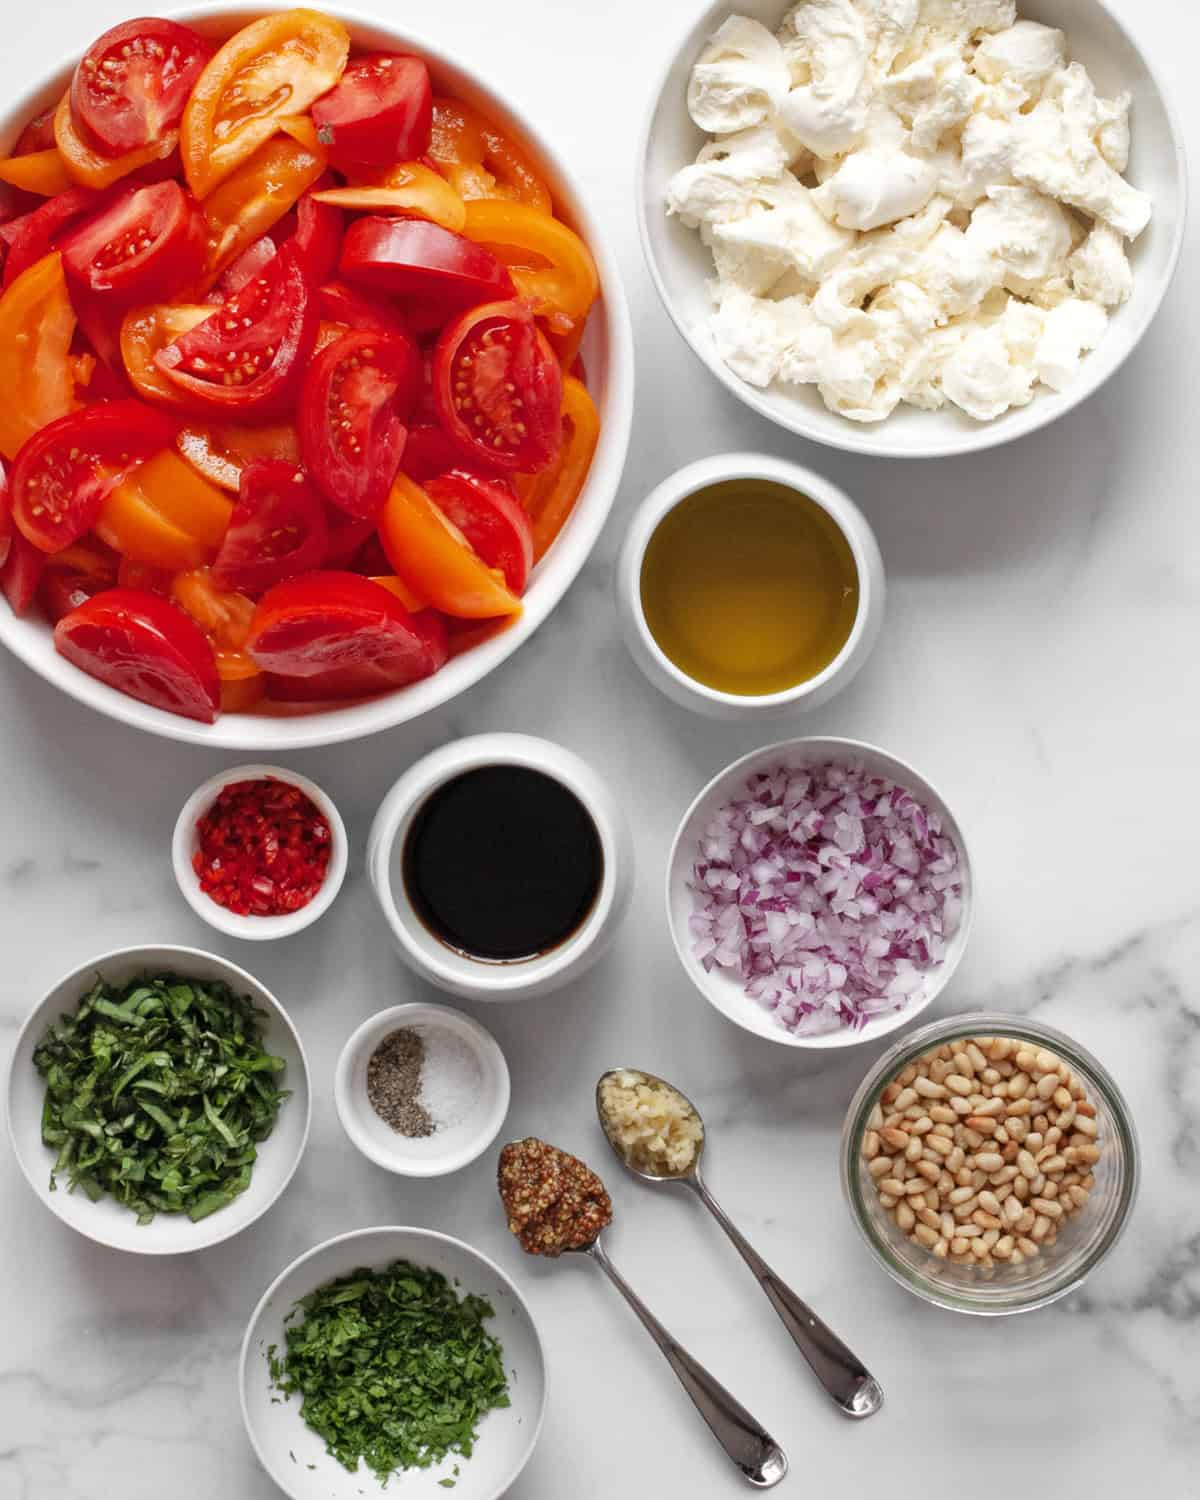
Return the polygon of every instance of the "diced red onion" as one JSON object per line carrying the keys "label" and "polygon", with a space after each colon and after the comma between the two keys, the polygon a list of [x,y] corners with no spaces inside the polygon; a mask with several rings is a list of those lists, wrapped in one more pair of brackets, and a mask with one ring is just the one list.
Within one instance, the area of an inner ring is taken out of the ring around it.
{"label": "diced red onion", "polygon": [[700,839],[693,874],[692,951],[707,970],[720,969],[741,979],[746,993],[796,1035],[813,1035],[845,1028],[861,1029],[873,1017],[906,1009],[923,995],[928,976],[939,967],[962,918],[962,876],[959,849],[942,828],[940,817],[904,789],[856,764],[830,763],[794,770],[782,767],[751,777],[743,796],[720,808]]}

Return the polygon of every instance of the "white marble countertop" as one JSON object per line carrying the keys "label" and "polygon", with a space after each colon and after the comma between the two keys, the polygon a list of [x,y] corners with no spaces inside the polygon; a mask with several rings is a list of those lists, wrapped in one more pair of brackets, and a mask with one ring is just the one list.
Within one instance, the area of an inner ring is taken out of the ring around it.
{"label": "white marble countertop", "polygon": [[[582,1263],[550,1267],[524,1260],[506,1232],[493,1188],[494,1152],[451,1180],[406,1183],[370,1166],[343,1137],[331,1100],[332,1065],[348,1032],[377,1008],[426,993],[395,958],[360,867],[367,824],[388,785],[421,752],[466,732],[518,728],[557,739],[586,756],[622,790],[638,834],[634,909],[613,952],[585,982],[555,999],[483,1013],[513,1067],[511,1134],[542,1133],[605,1168],[618,1212],[610,1248],[633,1284],[790,1450],[794,1472],[780,1494],[913,1497],[949,1486],[974,1500],[999,1500],[1024,1481],[1068,1500],[1200,1496],[1200,902],[1197,892],[1200,588],[1197,230],[1166,308],[1137,355],[1104,391],[1053,429],[982,460],[890,465],[804,447],[734,404],[694,361],[659,309],[636,245],[631,172],[643,98],[665,52],[699,0],[610,0],[606,6],[376,0],[480,62],[544,122],[606,205],[634,307],[641,377],[633,450],[614,518],[592,563],[537,638],[482,686],[427,721],[359,745],[294,757],[340,801],[357,855],[335,912],[298,941],[255,948],[217,937],[178,898],[167,863],[170,826],[186,793],[231,759],[139,736],[65,701],[9,657],[0,660],[0,755],[6,795],[0,844],[0,1054],[7,1055],[26,1010],[66,968],[123,943],[180,942],[215,948],[253,969],[287,1004],[308,1045],[316,1096],[312,1140],[295,1182],[274,1210],[238,1240],[190,1258],[138,1261],[91,1245],[44,1211],[0,1145],[0,1500],[159,1500],[163,1495],[268,1500],[278,1492],[257,1467],[240,1424],[234,1369],[244,1323],[264,1287],[293,1256],[341,1230],[391,1222],[435,1226],[471,1241],[520,1280],[546,1338],[552,1382],[548,1423],[515,1500],[611,1500],[629,1482],[665,1500],[744,1495],[651,1344],[609,1287]],[[878,652],[849,692],[796,728],[876,740],[921,767],[946,793],[972,840],[980,892],[973,946],[940,1011],[1002,1006],[1068,1029],[1107,1064],[1131,1099],[1145,1154],[1144,1190],[1130,1233],[1081,1294],[1022,1320],[976,1321],[928,1309],[890,1282],[866,1256],[839,1198],[836,1149],[844,1109],[875,1049],[820,1065],[734,1030],[705,1005],[678,968],[663,921],[661,883],[669,835],[700,783],[760,739],[754,729],[709,726],[672,707],[642,680],[619,642],[608,585],[624,516],[652,485],[683,461],[737,446],[795,455],[844,484],[876,524],[890,576],[890,617]],[[693,1094],[709,1121],[712,1187],[762,1251],[864,1356],[889,1392],[883,1415],[851,1428],[828,1407],[733,1251],[692,1201],[654,1195],[609,1169],[590,1103],[598,1072],[629,1061],[667,1074]],[[118,0],[49,0],[10,19],[0,77],[9,94],[130,10]],[[1200,107],[1190,63],[1200,45],[1200,13],[1181,0],[1122,0],[1198,139]]]}

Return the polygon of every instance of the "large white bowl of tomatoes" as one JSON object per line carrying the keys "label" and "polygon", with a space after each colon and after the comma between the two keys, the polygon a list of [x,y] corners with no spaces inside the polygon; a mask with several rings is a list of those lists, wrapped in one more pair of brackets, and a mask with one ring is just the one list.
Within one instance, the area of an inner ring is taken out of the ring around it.
{"label": "large white bowl of tomatoes", "polygon": [[169,19],[132,20],[90,40],[68,71],[29,93],[0,119],[0,470],[0,639],[35,671],[93,709],[164,736],[260,752],[335,742],[389,727],[438,707],[486,675],[541,624],[581,569],[611,509],[628,445],[633,389],[632,333],[617,268],[577,187],[523,114],[427,39],[335,11],[208,8]]}

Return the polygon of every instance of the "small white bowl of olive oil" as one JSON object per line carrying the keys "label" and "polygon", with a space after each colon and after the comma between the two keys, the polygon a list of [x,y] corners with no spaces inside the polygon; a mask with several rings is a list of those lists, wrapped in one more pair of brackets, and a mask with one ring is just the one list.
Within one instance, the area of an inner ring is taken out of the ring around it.
{"label": "small white bowl of olive oil", "polygon": [[616,571],[618,608],[627,645],[646,677],[676,703],[716,718],[781,718],[822,704],[850,683],[870,655],[882,624],[886,589],[883,562],[875,536],[859,508],[837,487],[809,469],[766,455],[742,453],[709,457],[680,470],[658,486],[636,511]]}

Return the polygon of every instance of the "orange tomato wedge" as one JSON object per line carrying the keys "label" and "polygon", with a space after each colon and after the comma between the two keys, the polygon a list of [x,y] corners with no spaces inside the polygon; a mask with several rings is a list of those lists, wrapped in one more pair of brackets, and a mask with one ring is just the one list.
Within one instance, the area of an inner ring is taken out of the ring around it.
{"label": "orange tomato wedge", "polygon": [[586,317],[599,292],[599,277],[593,257],[581,238],[565,224],[526,204],[480,199],[468,202],[463,235],[494,250],[508,266],[518,293],[532,303],[535,313],[546,318],[554,333],[565,334]]}
{"label": "orange tomato wedge", "polygon": [[386,589],[396,597],[412,614],[428,607],[428,602],[400,578],[394,575],[374,576],[371,581]]}
{"label": "orange tomato wedge", "polygon": [[232,515],[232,503],[220,490],[211,485],[169,448],[136,469],[107,497],[95,527],[97,535],[131,561],[175,572],[198,568],[215,556]]}
{"label": "orange tomato wedge", "polygon": [[226,712],[246,711],[265,697],[266,676],[244,650],[255,608],[253,601],[243,594],[222,592],[214,588],[208,567],[204,567],[177,574],[171,582],[171,597],[202,629],[211,643],[221,687],[221,707]]}
{"label": "orange tomato wedge", "polygon": [[463,199],[505,199],[524,203],[548,215],[554,211],[550,191],[522,149],[509,136],[462,101],[448,98],[434,99],[434,122],[429,158]]}
{"label": "orange tomato wedge", "polygon": [[77,322],[68,294],[59,252],[52,252],[17,276],[0,299],[0,451],[11,460],[26,440],[47,424],[77,408],[70,347]]}
{"label": "orange tomato wedge", "polygon": [[161,304],[132,310],[123,320],[120,335],[122,359],[131,382],[141,397],[160,405],[181,405],[183,399],[179,391],[159,370],[154,360],[155,354],[218,310],[213,304]]}
{"label": "orange tomato wedge", "polygon": [[518,480],[519,493],[532,522],[535,562],[544,557],[569,517],[586,481],[599,438],[600,422],[594,402],[583,383],[571,376],[565,376],[563,387],[563,418],[564,440],[557,459],[550,469],[534,476],[524,476]]}
{"label": "orange tomato wedge", "polygon": [[520,613],[522,601],[508,590],[500,573],[487,567],[421,487],[402,473],[397,478],[379,519],[379,534],[384,550],[398,577],[418,595],[443,612],[460,618],[481,619]]}
{"label": "orange tomato wedge", "polygon": [[176,446],[182,457],[206,480],[224,490],[237,494],[240,488],[241,473],[246,464],[258,458],[282,459],[299,466],[300,460],[299,436],[294,426],[284,424],[255,427],[220,423],[208,425],[189,421],[177,433]]}
{"label": "orange tomato wedge", "polygon": [[322,151],[314,151],[286,136],[266,143],[231,173],[204,201],[203,208],[208,234],[207,264],[202,289],[206,291],[233,260],[275,225],[323,173],[326,161]]}
{"label": "orange tomato wedge", "polygon": [[201,200],[276,133],[290,117],[303,115],[314,101],[338,83],[349,55],[350,37],[343,24],[314,10],[300,8],[268,15],[240,29],[214,54],[195,84],[182,118],[181,149],[185,175],[194,195]]}
{"label": "orange tomato wedge", "polygon": [[75,186],[75,181],[68,171],[62,157],[56,147],[50,149],[7,158],[0,160],[0,180],[25,191],[48,197],[64,192]]}
{"label": "orange tomato wedge", "polygon": [[114,158],[102,155],[89,144],[78,130],[72,115],[69,93],[64,96],[55,113],[54,126],[57,149],[67,172],[75,183],[98,189],[105,188],[143,166],[166,158],[177,146],[179,139],[178,130],[169,130],[159,139],[146,146]]}
{"label": "orange tomato wedge", "polygon": [[372,212],[389,209],[425,218],[459,234],[466,223],[466,205],[453,187],[435,172],[418,161],[398,164],[377,176],[352,186],[318,191],[313,194],[315,200],[348,209]]}

